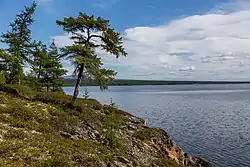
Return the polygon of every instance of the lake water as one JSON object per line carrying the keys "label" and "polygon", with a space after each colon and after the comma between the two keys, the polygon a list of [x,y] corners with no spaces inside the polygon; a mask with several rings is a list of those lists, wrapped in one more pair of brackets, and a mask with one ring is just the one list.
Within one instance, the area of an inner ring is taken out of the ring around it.
{"label": "lake water", "polygon": [[[90,93],[90,97],[98,99],[101,103],[110,103],[111,98],[120,108],[129,112],[146,120],[148,125],[154,127],[159,127],[167,131],[169,135],[173,138],[182,149],[190,154],[205,158],[216,167],[250,167],[250,85],[203,85],[149,86],[115,86],[109,87],[109,91],[101,92],[98,87],[87,87]],[[73,94],[73,88],[69,87],[63,89],[69,94]],[[81,88],[81,97],[85,89]]]}

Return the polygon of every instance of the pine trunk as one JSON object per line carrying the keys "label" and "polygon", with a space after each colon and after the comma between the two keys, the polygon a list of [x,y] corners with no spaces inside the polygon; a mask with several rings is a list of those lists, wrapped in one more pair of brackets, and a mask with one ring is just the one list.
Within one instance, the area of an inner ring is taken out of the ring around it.
{"label": "pine trunk", "polygon": [[73,105],[75,105],[79,92],[79,89],[81,85],[81,81],[83,77],[83,73],[84,67],[82,64],[79,70],[78,76],[75,87],[72,101]]}

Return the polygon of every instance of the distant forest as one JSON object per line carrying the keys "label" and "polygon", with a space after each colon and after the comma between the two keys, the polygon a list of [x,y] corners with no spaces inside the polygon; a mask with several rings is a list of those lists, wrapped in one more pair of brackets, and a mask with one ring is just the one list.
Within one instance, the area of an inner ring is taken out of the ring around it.
{"label": "distant forest", "polygon": [[[119,79],[115,79],[108,85],[115,86],[122,86],[145,85],[182,85],[201,84],[250,84],[250,82],[231,81],[170,81],[152,80],[131,80]],[[63,86],[67,87],[76,85],[75,84],[76,80],[72,78],[65,78],[64,80],[64,84]],[[80,85],[85,86],[97,86],[98,84],[97,82],[88,80],[83,80],[82,84]]]}

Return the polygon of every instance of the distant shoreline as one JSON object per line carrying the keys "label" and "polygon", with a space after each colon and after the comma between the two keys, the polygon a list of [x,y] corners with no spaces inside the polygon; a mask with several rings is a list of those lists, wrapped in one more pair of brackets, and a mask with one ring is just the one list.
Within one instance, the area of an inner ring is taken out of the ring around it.
{"label": "distant shoreline", "polygon": [[[129,80],[117,79],[108,85],[111,86],[135,86],[160,85],[199,85],[224,84],[250,84],[250,81],[169,81],[151,80]],[[73,79],[65,78],[63,87],[70,87],[75,86],[75,83],[76,79]],[[92,82],[84,80],[81,86],[98,86],[98,84],[93,81]]]}

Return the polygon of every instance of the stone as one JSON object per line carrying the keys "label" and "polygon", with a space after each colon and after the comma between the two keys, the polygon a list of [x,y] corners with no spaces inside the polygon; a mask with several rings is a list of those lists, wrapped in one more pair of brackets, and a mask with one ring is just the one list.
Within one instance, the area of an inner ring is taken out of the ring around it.
{"label": "stone", "polygon": [[66,132],[60,131],[60,135],[63,137],[68,138],[72,138],[72,135]]}
{"label": "stone", "polygon": [[128,164],[129,163],[131,162],[127,159],[121,156],[118,156],[117,158],[120,162]]}

